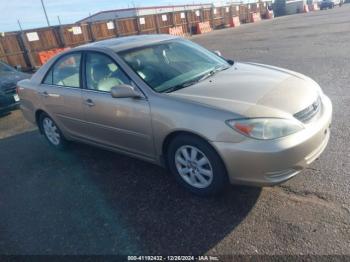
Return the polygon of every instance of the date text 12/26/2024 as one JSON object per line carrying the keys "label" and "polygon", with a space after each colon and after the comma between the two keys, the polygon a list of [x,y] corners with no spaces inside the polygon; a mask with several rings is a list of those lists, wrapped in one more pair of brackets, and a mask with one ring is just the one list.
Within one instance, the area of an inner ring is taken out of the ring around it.
{"label": "date text 12/26/2024", "polygon": [[219,261],[219,258],[216,256],[211,256],[203,255],[201,256],[128,256],[128,261]]}

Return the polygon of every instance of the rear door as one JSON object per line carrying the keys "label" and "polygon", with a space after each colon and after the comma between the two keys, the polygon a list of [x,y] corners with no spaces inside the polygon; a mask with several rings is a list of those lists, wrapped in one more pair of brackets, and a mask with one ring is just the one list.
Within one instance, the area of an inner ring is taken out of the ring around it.
{"label": "rear door", "polygon": [[82,52],[74,52],[65,55],[57,60],[50,69],[38,89],[38,94],[40,95],[42,103],[44,107],[43,109],[55,120],[64,133],[68,131],[71,134],[79,134],[81,130],[81,122],[83,119],[82,100],[81,85],[82,81],[81,76],[82,56]]}
{"label": "rear door", "polygon": [[121,84],[135,85],[114,60],[104,53],[96,52],[85,52],[85,89],[82,90],[83,104],[90,140],[131,153],[140,155],[149,158],[154,158],[154,151],[149,101],[145,98],[136,99],[134,98],[112,98],[110,91],[112,87]]}

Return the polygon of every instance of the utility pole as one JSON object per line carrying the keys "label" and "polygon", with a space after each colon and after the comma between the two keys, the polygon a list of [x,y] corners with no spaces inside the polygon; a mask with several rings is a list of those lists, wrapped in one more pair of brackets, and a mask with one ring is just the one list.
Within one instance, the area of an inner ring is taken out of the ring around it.
{"label": "utility pole", "polygon": [[46,10],[43,0],[41,0],[42,7],[45,15],[48,26],[50,27],[50,24]]}
{"label": "utility pole", "polygon": [[24,31],[23,30],[20,20],[18,18],[17,22],[20,29],[20,32],[18,40],[20,46],[22,50],[24,50],[23,54],[25,61],[25,62],[27,65],[29,67],[33,69],[35,66],[35,64],[34,60],[30,51],[30,47],[28,43],[28,39],[26,36]]}
{"label": "utility pole", "polygon": [[57,16],[58,22],[60,26],[61,24],[60,16]]}
{"label": "utility pole", "polygon": [[20,20],[17,20],[21,33],[23,30],[23,29],[21,25]]}

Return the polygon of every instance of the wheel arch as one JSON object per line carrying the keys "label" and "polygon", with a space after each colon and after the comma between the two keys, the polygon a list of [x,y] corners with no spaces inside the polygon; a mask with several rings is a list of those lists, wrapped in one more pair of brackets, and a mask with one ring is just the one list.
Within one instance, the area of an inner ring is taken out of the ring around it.
{"label": "wheel arch", "polygon": [[216,153],[220,158],[226,170],[227,170],[226,164],[225,163],[221,155],[217,150],[205,137],[201,135],[190,131],[184,130],[175,130],[168,134],[164,139],[162,144],[161,159],[162,165],[164,165],[167,169],[168,167],[167,154],[167,150],[169,145],[172,140],[179,136],[183,135],[187,135],[195,137],[203,141],[209,145]]}
{"label": "wheel arch", "polygon": [[45,110],[40,109],[36,110],[35,115],[35,120],[38,127],[40,133],[42,134],[43,132],[42,128],[39,122],[40,118],[41,115],[44,114],[48,114],[44,111]]}
{"label": "wheel arch", "polygon": [[[168,154],[167,150],[168,150],[171,143],[175,138],[184,135],[191,136],[202,141],[210,148],[211,148],[216,155],[216,164],[219,164],[214,166],[214,170],[215,169],[220,171],[216,173],[217,179],[214,178],[214,184],[210,184],[211,190],[205,193],[196,191],[193,191],[193,188],[189,190],[199,195],[206,195],[215,194],[224,188],[230,181],[229,175],[228,173],[226,164],[223,159],[221,155],[212,143],[207,139],[201,135],[188,131],[181,130],[177,130],[170,133],[166,136],[163,142],[162,147],[162,160],[166,168],[178,178],[178,175],[176,171],[174,171],[174,163],[170,163],[173,162],[167,160]],[[215,161],[215,157],[213,160]]]}

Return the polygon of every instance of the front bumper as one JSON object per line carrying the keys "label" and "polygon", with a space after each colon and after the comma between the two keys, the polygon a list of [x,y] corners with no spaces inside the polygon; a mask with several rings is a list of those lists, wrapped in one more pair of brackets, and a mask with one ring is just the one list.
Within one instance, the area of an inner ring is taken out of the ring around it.
{"label": "front bumper", "polygon": [[293,177],[319,157],[326,147],[330,136],[330,127],[332,115],[332,104],[328,97],[322,95],[322,109],[319,115],[308,124],[305,125],[305,129],[295,134],[283,138],[267,141],[250,139],[248,138],[242,142],[238,143],[212,142],[212,144],[222,158],[226,167],[231,184],[242,184],[264,186],[272,185],[281,183]]}
{"label": "front bumper", "polygon": [[19,101],[17,102],[15,101],[14,96],[16,94],[12,94],[13,93],[9,94],[0,94],[0,114],[2,114],[18,108],[19,108]]}
{"label": "front bumper", "polygon": [[320,5],[320,7],[321,9],[326,8],[331,8],[332,7],[332,3],[330,2],[326,3],[322,2]]}

